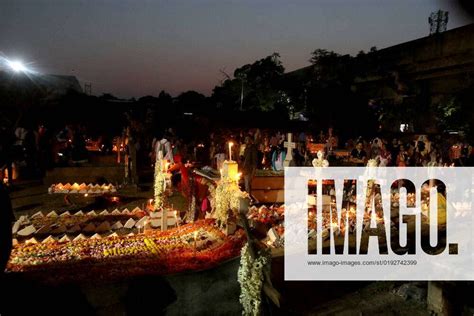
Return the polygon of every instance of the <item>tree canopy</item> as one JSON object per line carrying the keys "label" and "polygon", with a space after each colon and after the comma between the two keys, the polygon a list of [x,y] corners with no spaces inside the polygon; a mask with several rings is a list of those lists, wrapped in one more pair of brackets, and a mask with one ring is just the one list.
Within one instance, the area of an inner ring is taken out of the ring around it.
{"label": "tree canopy", "polygon": [[277,52],[273,54],[249,64],[244,65],[234,70],[233,78],[227,77],[221,85],[214,88],[212,96],[213,101],[220,107],[224,107],[230,109],[269,111],[274,110],[278,105],[282,92],[280,82],[285,70],[280,60],[280,56]]}

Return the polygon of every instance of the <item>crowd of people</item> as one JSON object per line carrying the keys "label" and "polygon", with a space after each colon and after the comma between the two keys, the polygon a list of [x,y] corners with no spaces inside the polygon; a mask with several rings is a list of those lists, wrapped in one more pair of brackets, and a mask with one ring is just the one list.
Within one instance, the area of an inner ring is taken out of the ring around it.
{"label": "crowd of people", "polygon": [[[0,127],[0,180],[3,179],[6,184],[13,185],[13,178],[32,179],[42,179],[45,175],[47,170],[56,166],[66,165],[80,163],[88,161],[89,153],[87,147],[88,134],[86,129],[83,125],[77,124],[68,124],[61,128],[54,129],[46,127],[45,124],[19,124],[19,126],[13,129],[9,129],[5,127]],[[100,137],[99,141],[100,145],[100,150],[105,153],[112,151],[112,143],[111,138],[105,137]]]}
{"label": "crowd of people", "polygon": [[[312,166],[313,159],[317,156],[317,151],[322,151],[330,166],[366,166],[370,160],[375,161],[378,166],[396,166],[400,167],[415,166],[474,166],[474,154],[472,146],[455,138],[435,137],[431,140],[427,135],[406,135],[390,138],[375,137],[371,139],[360,137],[346,139],[343,143],[331,127],[326,134],[322,131],[316,134],[292,131],[292,166]],[[140,150],[148,150],[148,154],[136,155],[137,165],[145,165],[139,159],[147,159],[146,165],[153,165],[159,151],[163,153],[163,158],[176,165],[172,170],[178,173],[190,173],[182,166],[192,166],[198,168],[209,166],[216,170],[220,170],[225,160],[233,160],[238,162],[239,168],[242,173],[246,191],[250,191],[251,182],[257,170],[261,169],[279,172],[283,171],[288,148],[288,134],[278,131],[255,129],[217,129],[209,135],[207,139],[199,139],[183,140],[173,129],[169,129],[162,133],[157,133],[148,147],[139,146]]]}
{"label": "crowd of people", "polygon": [[[183,137],[179,132],[171,128],[153,133],[147,132],[139,121],[131,120],[122,133],[114,138],[103,136],[94,141],[96,151],[103,155],[112,154],[118,156],[118,161],[125,164],[125,184],[139,185],[139,175],[147,171],[151,174],[158,155],[168,161],[174,187],[182,193],[191,205],[193,200],[204,210],[208,209],[209,193],[208,188],[192,170],[208,166],[218,172],[226,159],[236,161],[242,174],[242,185],[246,192],[251,192],[252,181],[258,169],[278,173],[283,171],[285,165],[298,166],[312,166],[315,158],[322,153],[329,162],[329,166],[365,166],[369,163],[375,163],[379,166],[474,166],[474,152],[472,146],[456,137],[399,134],[397,137],[347,138],[343,141],[332,128],[325,132],[313,133],[309,131],[286,130],[285,132],[267,129],[216,129],[205,138],[193,137]],[[90,136],[82,125],[68,125],[56,130],[51,130],[40,124],[34,128],[19,127],[12,131],[0,128],[0,180],[10,185],[14,183],[12,174],[19,172],[20,179],[31,177],[43,179],[46,169],[61,165],[79,164],[88,160],[91,155]],[[292,148],[292,161],[285,163],[288,153],[288,148]],[[204,216],[207,211],[201,211],[198,216]],[[289,131],[293,136],[288,140]]]}
{"label": "crowd of people", "polygon": [[[433,141],[426,135],[408,135],[401,137],[385,138],[381,137],[367,138],[360,137],[347,139],[342,143],[331,128],[327,133],[321,132],[316,135],[306,132],[293,132],[294,149],[292,154],[294,166],[309,166],[319,150],[323,152],[332,165],[342,166],[347,165],[365,166],[370,159],[376,159],[378,166],[472,166],[474,162],[474,154],[472,146],[456,137],[449,138],[433,137]],[[223,161],[229,158],[228,144],[232,142],[231,155],[244,168],[251,163],[255,169],[270,169],[276,171],[283,171],[283,163],[287,154],[287,133],[282,133],[278,131],[252,129],[247,131],[239,131],[225,130],[210,134],[208,144],[200,144],[197,149],[208,147],[208,159],[214,168],[219,169]]]}
{"label": "crowd of people", "polygon": [[15,172],[16,174],[21,167],[24,179],[37,176],[41,176],[47,165],[47,153],[51,151],[48,145],[46,129],[41,124],[34,128],[22,125],[13,130],[8,129],[5,127],[0,128],[0,178],[5,177],[11,185]]}
{"label": "crowd of people", "polygon": [[[405,135],[401,134],[396,137],[347,138],[343,141],[332,128],[316,133],[309,131],[280,131],[265,129],[216,129],[204,139],[190,137],[184,138],[179,135],[179,131],[169,129],[150,135],[142,128],[140,123],[132,120],[122,133],[115,138],[115,144],[112,137],[100,136],[96,142],[99,151],[106,154],[112,152],[112,147],[126,152],[131,175],[141,169],[153,166],[158,151],[162,150],[171,164],[177,159],[184,164],[191,163],[196,167],[209,166],[217,170],[221,169],[224,161],[231,159],[238,162],[248,188],[255,171],[259,169],[283,171],[288,148],[285,144],[288,140],[288,132],[292,133],[293,148],[291,166],[310,166],[318,151],[322,151],[331,166],[365,166],[371,158],[380,166],[474,166],[474,155],[472,146],[456,137],[417,135]],[[14,130],[0,129],[0,175],[6,178],[5,182],[12,183],[13,174],[19,170],[22,178],[34,176],[40,178],[44,176],[46,169],[63,164],[85,162],[88,158],[87,141],[90,137],[83,126],[69,124],[57,130],[51,130],[39,123],[33,129],[21,126]],[[138,182],[137,178],[130,182]]]}

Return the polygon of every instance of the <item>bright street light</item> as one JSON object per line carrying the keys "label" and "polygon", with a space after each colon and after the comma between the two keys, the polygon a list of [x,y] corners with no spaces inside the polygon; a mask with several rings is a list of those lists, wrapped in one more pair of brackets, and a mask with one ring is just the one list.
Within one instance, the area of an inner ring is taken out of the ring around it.
{"label": "bright street light", "polygon": [[22,62],[18,61],[8,61],[8,64],[13,71],[18,72],[27,72],[28,70],[27,68]]}

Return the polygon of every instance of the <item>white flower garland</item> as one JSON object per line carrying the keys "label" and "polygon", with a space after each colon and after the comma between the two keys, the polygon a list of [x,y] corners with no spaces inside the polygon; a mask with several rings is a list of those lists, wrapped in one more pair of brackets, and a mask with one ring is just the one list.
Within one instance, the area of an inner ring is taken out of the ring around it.
{"label": "white flower garland", "polygon": [[254,260],[252,259],[248,248],[248,244],[245,244],[241,251],[241,257],[240,266],[238,272],[238,281],[241,287],[241,292],[239,300],[243,308],[242,315],[261,315],[261,293],[264,279],[263,270],[270,261],[268,254],[262,254]]}
{"label": "white flower garland", "polygon": [[162,170],[162,164],[161,160],[157,160],[155,163],[155,172],[154,177],[155,175],[154,184],[154,211],[159,210],[163,208],[164,202],[164,194],[166,186],[166,175]]}
{"label": "white flower garland", "polygon": [[214,195],[214,214],[218,222],[221,227],[226,223],[229,216],[229,210],[231,211],[233,216],[237,218],[239,207],[239,199],[249,196],[246,192],[242,192],[239,187],[237,181],[226,178],[222,178],[217,185]]}

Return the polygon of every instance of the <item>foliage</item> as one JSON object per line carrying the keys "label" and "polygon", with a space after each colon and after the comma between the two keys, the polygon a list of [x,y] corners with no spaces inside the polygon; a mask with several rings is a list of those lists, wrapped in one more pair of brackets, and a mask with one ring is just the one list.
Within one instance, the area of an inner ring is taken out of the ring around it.
{"label": "foliage", "polygon": [[316,49],[311,53],[311,57],[309,61],[314,65],[324,65],[326,64],[335,62],[340,55],[336,53],[333,51],[329,51],[325,49]]}
{"label": "foliage", "polygon": [[177,106],[181,112],[188,112],[192,113],[201,112],[205,110],[208,104],[207,98],[202,94],[195,91],[187,91],[182,93],[176,97],[175,102]]}
{"label": "foliage", "polygon": [[468,135],[470,131],[470,127],[472,116],[470,113],[471,110],[467,107],[465,103],[459,99],[461,98],[451,97],[442,101],[435,106],[439,127],[444,130],[452,130],[461,132],[464,135]]}
{"label": "foliage", "polygon": [[164,204],[164,196],[166,185],[166,173],[163,171],[162,166],[162,162],[164,162],[160,159],[157,159],[155,163],[154,186],[154,210],[158,211],[162,209]]}
{"label": "foliage", "polygon": [[214,211],[214,215],[218,222],[221,227],[222,227],[226,224],[229,217],[230,216],[237,218],[241,198],[247,197],[247,193],[240,190],[239,186],[237,181],[233,179],[223,177],[219,182],[213,193],[214,198],[213,207]]}
{"label": "foliage", "polygon": [[270,256],[266,253],[261,253],[259,257],[253,259],[250,255],[248,243],[241,249],[241,260],[238,272],[238,281],[241,287],[240,302],[243,308],[243,315],[261,315],[261,293],[264,279],[263,270],[267,268],[267,265],[270,261]]}
{"label": "foliage", "polygon": [[279,89],[280,82],[285,70],[280,60],[280,56],[277,52],[251,64],[247,64],[239,68],[234,71],[234,78],[227,78],[221,85],[214,88],[212,98],[219,106],[236,110],[240,108],[242,101],[242,110],[252,110],[269,111],[274,110],[281,96],[281,89]]}

